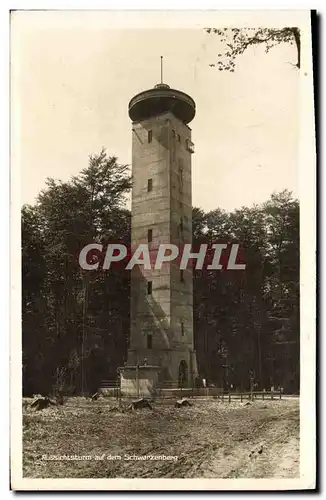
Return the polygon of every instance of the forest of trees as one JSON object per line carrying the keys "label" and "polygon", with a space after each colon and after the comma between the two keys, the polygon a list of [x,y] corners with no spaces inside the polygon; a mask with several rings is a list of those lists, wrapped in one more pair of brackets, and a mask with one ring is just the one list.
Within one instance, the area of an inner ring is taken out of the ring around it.
{"label": "forest of trees", "polygon": [[[130,274],[117,268],[101,271],[83,271],[78,264],[79,253],[85,244],[95,242],[106,244],[112,241],[130,243],[130,212],[126,207],[126,196],[131,189],[130,169],[103,151],[90,157],[89,166],[66,183],[48,179],[45,189],[40,193],[34,205],[25,205],[22,209],[22,278],[23,388],[25,395],[52,392],[55,385],[74,395],[86,390],[95,391],[102,379],[115,379],[117,367],[123,365],[127,354],[129,330]],[[207,213],[198,208],[193,208],[193,241],[209,243],[220,241],[239,242],[243,248],[247,267],[246,272],[194,271],[194,336],[200,375],[213,384],[240,389],[248,388],[249,380],[252,375],[259,389],[282,386],[288,392],[299,392],[300,329],[299,322],[299,204],[288,191],[274,194],[263,204],[227,212],[218,208]]]}

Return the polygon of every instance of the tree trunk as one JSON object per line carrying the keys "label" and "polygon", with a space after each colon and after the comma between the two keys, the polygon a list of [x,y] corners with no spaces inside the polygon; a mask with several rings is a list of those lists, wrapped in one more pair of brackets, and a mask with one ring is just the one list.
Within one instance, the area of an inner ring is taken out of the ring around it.
{"label": "tree trunk", "polygon": [[300,69],[301,61],[301,47],[300,30],[297,28],[293,28],[292,30],[297,48],[297,55],[298,55],[296,67],[297,66],[299,70]]}

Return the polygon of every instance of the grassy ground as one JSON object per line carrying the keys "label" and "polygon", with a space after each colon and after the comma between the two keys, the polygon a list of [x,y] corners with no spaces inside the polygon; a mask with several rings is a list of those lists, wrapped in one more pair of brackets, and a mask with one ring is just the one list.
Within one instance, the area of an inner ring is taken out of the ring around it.
{"label": "grassy ground", "polygon": [[[23,405],[23,477],[42,478],[57,478],[170,477],[183,478],[198,477],[231,478],[280,478],[299,477],[299,400],[257,401],[249,405],[240,402],[196,401],[192,407],[175,409],[172,402],[163,404],[155,403],[152,410],[145,409],[126,413],[109,411],[117,403],[102,399],[94,402],[81,398],[72,398],[65,405],[37,411],[30,408],[26,399]],[[170,458],[165,460],[156,458],[163,455]],[[142,456],[147,456],[147,460],[136,460]],[[82,460],[82,455],[89,458]]]}

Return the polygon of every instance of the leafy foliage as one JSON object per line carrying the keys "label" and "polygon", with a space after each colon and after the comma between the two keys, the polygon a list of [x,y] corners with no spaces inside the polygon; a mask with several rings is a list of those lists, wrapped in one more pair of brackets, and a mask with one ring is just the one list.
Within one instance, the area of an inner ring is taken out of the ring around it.
{"label": "leafy foliage", "polygon": [[300,30],[296,27],[285,27],[280,29],[262,28],[226,28],[222,29],[212,28],[204,28],[208,34],[216,34],[225,47],[224,51],[218,54],[218,61],[209,65],[215,67],[220,71],[227,71],[234,72],[235,70],[237,57],[242,54],[250,47],[264,44],[266,53],[277,44],[284,43],[295,44],[297,49],[297,61],[295,66],[300,69],[301,54]]}
{"label": "leafy foliage", "polygon": [[[78,261],[79,251],[90,242],[107,242],[111,239],[129,242],[130,232],[130,214],[124,207],[125,195],[130,188],[131,182],[127,166],[118,164],[116,157],[108,157],[104,150],[98,155],[90,156],[89,167],[67,183],[48,179],[46,189],[41,192],[34,207],[24,206],[22,212],[23,276],[23,333],[24,389],[27,393],[50,391],[53,386],[74,392],[96,388],[104,375],[115,377],[115,369],[123,360],[126,348],[129,325],[129,312],[125,305],[129,295],[129,273],[86,272],[81,270]],[[112,373],[107,373],[107,366],[112,368]]]}
{"label": "leafy foliage", "polygon": [[[196,272],[194,279],[194,312],[196,349],[200,371],[210,381],[227,387],[250,388],[250,375],[253,374],[257,386],[261,388],[280,385],[290,392],[299,391],[299,348],[300,344],[299,309],[299,208],[298,201],[293,199],[288,190],[271,196],[270,200],[260,206],[245,207],[230,213],[218,209],[202,215],[200,229],[195,222],[195,228],[197,241],[237,241],[242,245],[247,266],[245,273],[215,272]],[[196,222],[198,219],[198,208],[194,212]]]}
{"label": "leafy foliage", "polygon": [[[115,379],[116,368],[126,360],[129,330],[130,298],[130,277],[127,271],[122,272],[115,268],[103,271],[83,271],[78,264],[79,251],[88,243],[118,241],[130,245],[130,213],[125,207],[125,198],[131,184],[128,168],[103,151],[90,157],[88,167],[67,183],[48,179],[46,188],[41,192],[35,206],[24,206],[22,210],[23,348],[23,388],[26,395],[34,393],[50,393],[54,388],[76,394],[86,391],[95,392],[103,379]],[[219,208],[208,213],[198,208],[193,209],[193,243],[238,242],[242,245],[247,268],[245,272],[197,271],[194,275],[194,323],[195,343],[200,373],[211,383],[237,388],[247,388],[251,372],[260,388],[281,385],[287,390],[296,391],[299,387],[299,206],[288,191],[274,195],[263,205],[242,208],[229,213]]]}

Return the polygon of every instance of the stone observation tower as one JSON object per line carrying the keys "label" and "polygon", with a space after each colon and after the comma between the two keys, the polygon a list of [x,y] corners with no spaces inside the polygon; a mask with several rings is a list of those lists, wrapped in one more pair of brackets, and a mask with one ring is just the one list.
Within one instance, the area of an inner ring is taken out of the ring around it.
{"label": "stone observation tower", "polygon": [[[191,158],[194,148],[191,138],[191,130],[187,124],[195,117],[195,102],[190,96],[161,82],[151,89],[142,92],[134,96],[129,103],[129,116],[132,121],[132,220],[131,243],[132,247],[148,243],[150,252],[157,252],[159,244],[172,243],[182,248],[184,244],[192,241]],[[143,394],[151,393],[157,387],[192,387],[197,371],[193,334],[193,292],[192,269],[180,270],[179,261],[164,264],[161,269],[146,270],[143,266],[135,266],[131,275],[131,321],[130,344],[127,364],[121,371],[122,391]]]}

